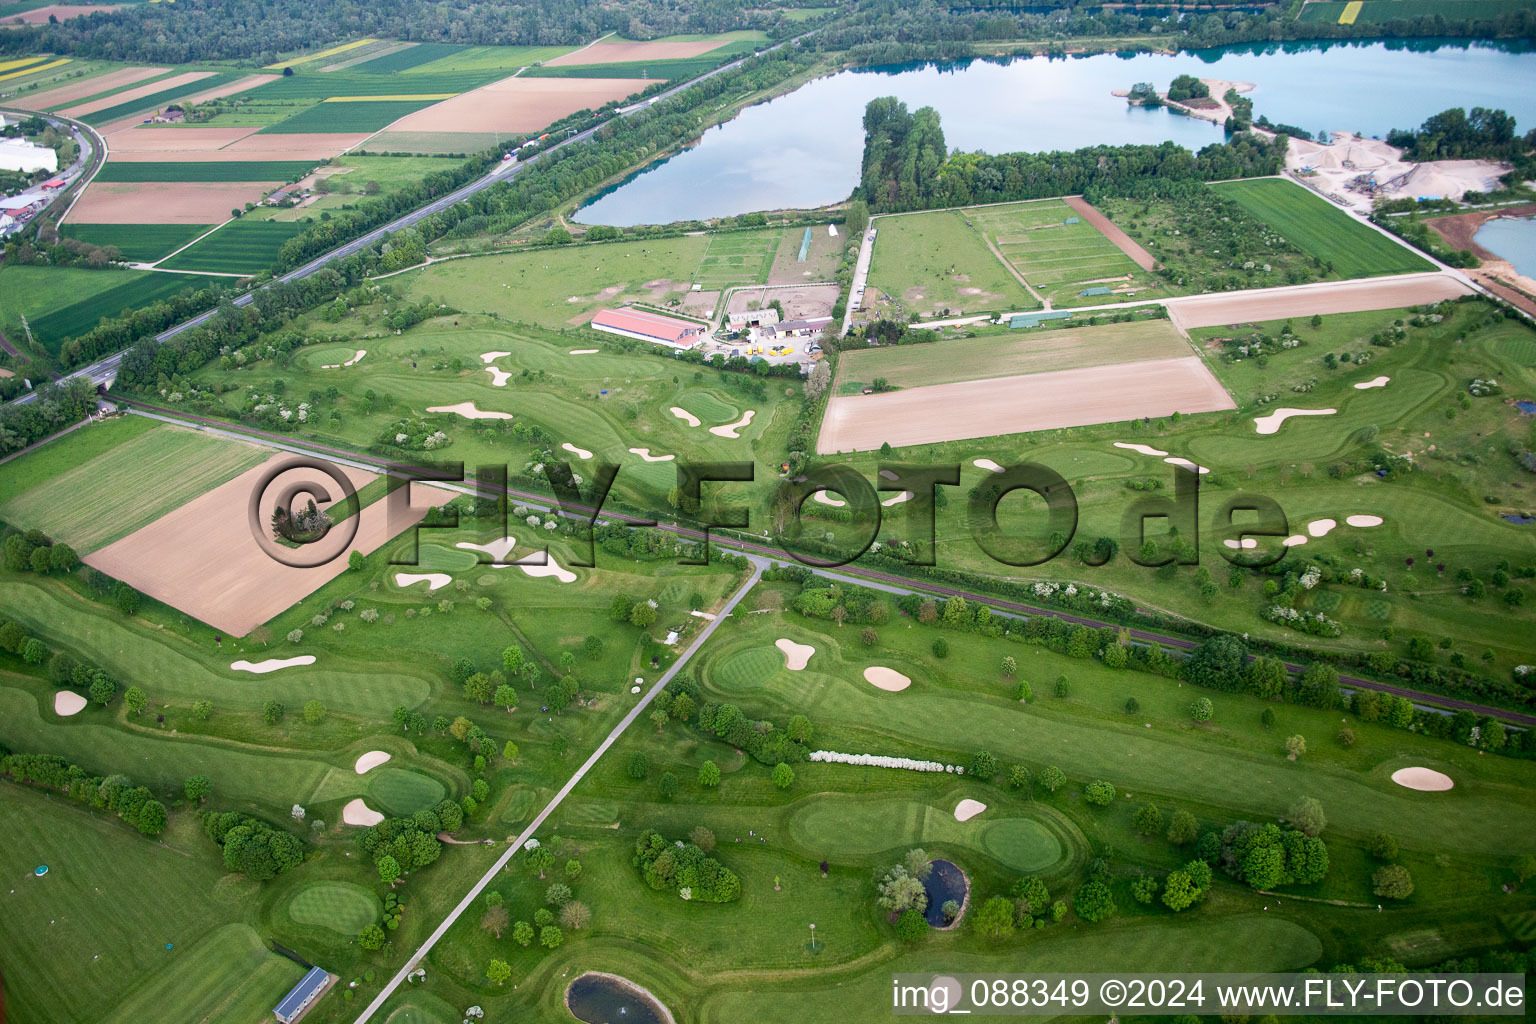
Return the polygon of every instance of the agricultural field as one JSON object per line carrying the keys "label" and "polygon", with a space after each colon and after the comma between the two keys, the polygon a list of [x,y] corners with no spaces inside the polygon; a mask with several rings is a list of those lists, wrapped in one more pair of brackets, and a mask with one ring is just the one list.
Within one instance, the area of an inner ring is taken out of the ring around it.
{"label": "agricultural field", "polygon": [[0,324],[5,333],[25,337],[20,318],[25,315],[33,339],[53,353],[64,341],[96,326],[102,318],[116,316],[126,309],[139,308],[186,290],[196,290],[223,281],[198,275],[164,274],[136,271],[15,266],[0,270]]}
{"label": "agricultural field", "polygon": [[1219,194],[1233,200],[1247,212],[1267,224],[1322,263],[1337,277],[1351,278],[1431,270],[1433,265],[1405,244],[1353,218],[1304,187],[1284,179],[1268,178],[1220,183],[1211,187]]}
{"label": "agricultural field", "polygon": [[994,251],[1056,308],[1150,298],[1166,294],[1152,277],[1073,208],[1058,199],[1034,202],[975,208],[962,212],[967,224],[981,233]]}
{"label": "agricultural field", "polygon": [[305,160],[227,161],[145,161],[123,162],[109,161],[92,181],[101,182],[289,182],[298,180],[314,168],[314,162]]}
{"label": "agricultural field", "polygon": [[211,273],[255,274],[273,266],[283,243],[304,229],[302,224],[272,220],[247,218],[230,221],[213,233],[165,262],[166,269],[199,271]]}
{"label": "agricultural field", "polygon": [[81,106],[93,108],[85,111],[78,107],[67,108],[60,112],[94,126],[107,125],[140,112],[154,111],[176,100],[183,100],[191,94],[219,88],[237,81],[242,77],[236,73],[185,73],[155,84],[156,88],[146,92],[135,89],[112,97],[127,96],[131,97],[102,107],[90,102]]}
{"label": "agricultural field", "polygon": [[[1451,21],[1474,20],[1490,20],[1531,7],[1531,0],[1363,0],[1350,23],[1376,23],[1439,16]],[[1297,20],[1303,22],[1342,23],[1348,4],[1342,0],[1310,0],[1302,8]]]}
{"label": "agricultural field", "polygon": [[690,279],[708,290],[717,290],[735,284],[767,284],[769,272],[781,241],[780,232],[762,231],[710,235],[707,247]]}
{"label": "agricultural field", "polygon": [[360,133],[377,131],[408,115],[433,105],[452,94],[431,93],[418,95],[389,94],[390,98],[370,97],[326,100],[262,129],[263,134]]}
{"label": "agricultural field", "polygon": [[878,229],[868,280],[865,306],[881,316],[902,320],[918,316],[1035,309],[1042,305],[1012,271],[989,249],[987,240],[958,211],[880,217],[873,225]]}

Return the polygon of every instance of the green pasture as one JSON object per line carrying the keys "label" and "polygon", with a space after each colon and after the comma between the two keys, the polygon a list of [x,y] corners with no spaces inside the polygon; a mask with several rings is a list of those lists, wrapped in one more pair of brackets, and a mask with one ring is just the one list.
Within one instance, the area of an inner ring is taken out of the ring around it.
{"label": "green pasture", "polygon": [[[67,222],[62,229],[64,233],[81,241],[100,246],[115,246],[125,259],[138,262],[155,262],[207,232],[212,225],[150,224],[82,224]],[[147,166],[130,164],[118,166]],[[220,166],[215,163],[203,166]]]}
{"label": "green pasture", "polygon": [[186,429],[165,425],[138,435],[95,456],[77,466],[35,486],[0,505],[0,518],[24,527],[42,529],[56,539],[66,541],[82,554],[108,545],[268,458],[268,450]]}
{"label": "green pasture", "polygon": [[1287,240],[1319,259],[1341,277],[1352,278],[1432,270],[1431,264],[1403,243],[1353,218],[1302,186],[1278,177],[1218,183],[1212,187],[1220,194],[1238,203],[1245,211],[1275,228]]}
{"label": "green pasture", "polygon": [[[657,303],[672,291],[686,292],[698,269],[710,240],[695,235],[676,238],[618,242],[449,261],[404,276],[410,296],[438,296],[456,308],[494,315],[507,321],[532,323],[557,330],[586,322],[590,311],[638,298]],[[593,346],[572,344],[571,348]]]}
{"label": "green pasture", "polygon": [[305,229],[300,223],[271,220],[238,219],[228,222],[215,232],[167,260],[164,267],[173,270],[189,270],[223,273],[254,274],[270,268],[277,262],[278,253],[283,243]]}
{"label": "green pasture", "polygon": [[94,180],[105,182],[290,182],[305,176],[315,166],[313,161],[296,160],[292,161],[272,160],[266,161],[119,162],[109,161]]}
{"label": "green pasture", "polygon": [[234,81],[241,76],[234,72],[219,72],[203,79],[174,86],[83,115],[78,119],[88,124],[95,126],[105,125],[141,111],[153,111],[175,100],[190,94],[216,88]]}
{"label": "green pasture", "polygon": [[384,74],[388,75],[417,70],[423,65],[441,61],[447,61],[466,50],[464,46],[442,43],[417,43],[409,47],[348,67],[347,74]]}
{"label": "green pasture", "polygon": [[[1154,279],[1079,214],[1059,199],[1036,202],[972,208],[960,212],[969,226],[982,233],[1009,264],[1052,302],[1054,308],[1145,298],[1161,294]],[[1109,288],[1111,295],[1081,296],[1080,292],[1094,288]]]}
{"label": "green pasture", "polygon": [[781,229],[772,229],[763,231],[713,234],[709,236],[707,247],[691,279],[708,291],[735,285],[765,284],[781,238]]}
{"label": "green pasture", "polygon": [[990,250],[982,237],[968,225],[964,214],[953,211],[882,217],[874,224],[878,230],[868,280],[865,304],[901,320],[915,314],[1021,310],[1034,309],[1039,305]]}
{"label": "green pasture", "polygon": [[17,496],[66,472],[91,459],[143,434],[159,428],[159,424],[146,418],[129,416],[108,419],[89,424],[7,463],[5,473],[0,476],[0,508]]}
{"label": "green pasture", "polygon": [[[431,105],[437,100],[379,100],[350,102],[321,102],[261,130],[265,134],[334,133],[374,132],[384,128],[399,118]],[[400,84],[396,79],[383,78],[398,88]],[[422,93],[430,92],[423,87]]]}
{"label": "green pasture", "polygon": [[115,317],[126,310],[140,308],[182,292],[228,282],[196,275],[167,274],[113,269],[92,270],[76,268],[9,266],[0,269],[0,321],[6,333],[26,337],[20,318],[25,316],[33,338],[49,351],[57,353],[63,342],[96,326],[103,317]]}

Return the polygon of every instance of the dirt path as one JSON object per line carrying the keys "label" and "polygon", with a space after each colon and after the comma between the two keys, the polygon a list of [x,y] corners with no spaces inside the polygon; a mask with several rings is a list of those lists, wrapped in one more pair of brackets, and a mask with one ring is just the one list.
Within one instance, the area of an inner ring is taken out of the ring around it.
{"label": "dirt path", "polygon": [[1155,270],[1157,263],[1153,256],[1126,233],[1090,204],[1081,196],[1064,197],[1064,202],[1103,234],[1140,267],[1149,272]]}

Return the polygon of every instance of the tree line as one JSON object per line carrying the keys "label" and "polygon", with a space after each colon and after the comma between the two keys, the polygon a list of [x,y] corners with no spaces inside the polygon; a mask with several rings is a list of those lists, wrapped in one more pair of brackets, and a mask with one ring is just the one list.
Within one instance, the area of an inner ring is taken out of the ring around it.
{"label": "tree line", "polygon": [[870,100],[865,112],[866,141],[860,187],[856,193],[874,212],[892,212],[1090,193],[1117,194],[1142,181],[1205,181],[1277,174],[1282,167],[1289,139],[1279,135],[1273,141],[1252,133],[1237,133],[1226,141],[1205,146],[1196,154],[1170,141],[1158,145],[1094,146],[1070,152],[985,154],[981,152],[944,154],[939,114],[928,106],[913,113],[892,96]]}
{"label": "tree line", "polygon": [[0,745],[0,773],[15,781],[61,792],[72,801],[99,810],[105,810],[137,829],[144,836],[157,836],[163,831],[168,821],[167,809],[148,788],[134,785],[128,775],[116,774],[100,777],[58,755],[13,753]]}

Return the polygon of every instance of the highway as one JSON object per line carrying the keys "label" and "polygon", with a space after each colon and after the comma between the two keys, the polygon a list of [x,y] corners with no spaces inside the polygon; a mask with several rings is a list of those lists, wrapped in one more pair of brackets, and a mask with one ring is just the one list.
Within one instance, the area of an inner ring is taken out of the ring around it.
{"label": "highway", "polygon": [[[342,259],[374,244],[389,235],[414,225],[422,219],[456,204],[485,189],[513,178],[552,152],[588,141],[608,120],[572,135],[525,160],[500,161],[486,174],[462,187],[332,250],[277,278],[278,282],[286,283],[310,276],[334,260]],[[797,43],[811,32],[742,57],[672,87],[610,119],[632,116],[701,82],[738,68],[753,56]],[[110,384],[116,374],[124,353],[120,351],[64,375],[60,381],[88,378],[95,385]],[[187,330],[205,324],[217,311],[211,309],[154,336],[157,342],[163,342]],[[248,292],[234,299],[235,306],[246,306],[253,300],[254,292]],[[14,404],[24,404],[35,399],[36,391],[30,391],[14,400]]]}

